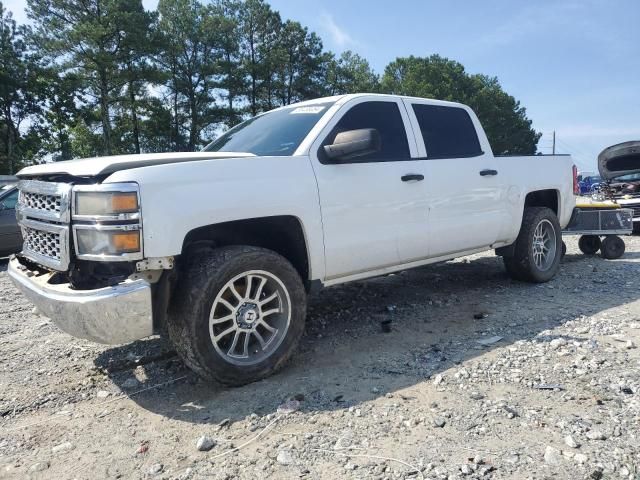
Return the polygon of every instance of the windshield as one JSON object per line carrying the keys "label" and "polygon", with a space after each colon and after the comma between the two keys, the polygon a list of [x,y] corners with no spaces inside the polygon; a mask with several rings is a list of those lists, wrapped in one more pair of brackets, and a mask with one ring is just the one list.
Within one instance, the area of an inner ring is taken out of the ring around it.
{"label": "windshield", "polygon": [[333,103],[329,102],[302,106],[293,106],[272,111],[248,120],[236,126],[205,147],[203,151],[214,152],[246,152],[261,156],[288,156],[292,155],[306,136]]}

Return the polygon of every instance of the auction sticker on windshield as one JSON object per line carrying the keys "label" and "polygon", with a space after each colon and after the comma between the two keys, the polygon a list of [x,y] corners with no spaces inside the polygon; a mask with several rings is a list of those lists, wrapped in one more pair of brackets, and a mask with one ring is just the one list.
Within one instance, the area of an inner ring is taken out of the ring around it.
{"label": "auction sticker on windshield", "polygon": [[323,106],[306,106],[304,107],[299,107],[294,109],[289,113],[292,114],[317,114],[323,111],[325,107]]}

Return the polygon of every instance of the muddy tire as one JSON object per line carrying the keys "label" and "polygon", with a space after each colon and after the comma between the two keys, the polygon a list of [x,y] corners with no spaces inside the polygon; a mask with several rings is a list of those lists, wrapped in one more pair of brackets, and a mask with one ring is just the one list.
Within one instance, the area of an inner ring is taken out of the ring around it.
{"label": "muddy tire", "polygon": [[217,249],[201,250],[190,254],[183,266],[177,290],[170,306],[167,325],[170,339],[186,365],[203,378],[232,386],[244,385],[264,378],[278,371],[292,355],[304,331],[306,312],[306,294],[300,276],[290,262],[280,255],[267,249],[245,246],[231,246]]}
{"label": "muddy tire", "polygon": [[524,211],[520,232],[514,244],[514,255],[503,257],[506,270],[511,277],[517,280],[535,283],[542,283],[551,280],[558,271],[562,255],[562,244],[561,229],[557,217],[551,209],[544,207],[527,207]]}
{"label": "muddy tire", "polygon": [[584,235],[579,238],[578,246],[581,252],[586,255],[592,255],[596,254],[601,247],[602,243],[599,236],[595,235]]}
{"label": "muddy tire", "polygon": [[601,256],[606,259],[615,259],[619,258],[624,254],[625,250],[625,243],[623,239],[614,235],[606,236],[602,242],[601,249]]}

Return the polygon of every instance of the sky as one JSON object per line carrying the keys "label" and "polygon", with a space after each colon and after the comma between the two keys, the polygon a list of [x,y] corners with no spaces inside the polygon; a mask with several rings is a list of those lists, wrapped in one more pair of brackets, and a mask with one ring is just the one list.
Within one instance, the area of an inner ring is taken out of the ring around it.
{"label": "sky", "polygon": [[[640,140],[640,27],[640,0],[439,0],[396,0],[392,2],[368,0],[269,0],[272,7],[280,12],[283,18],[295,20],[319,34],[326,48],[337,53],[350,49],[368,59],[376,72],[382,73],[387,64],[400,56],[427,56],[435,53],[463,63],[468,72],[497,76],[503,88],[522,103],[535,129],[543,133],[537,149],[543,153],[552,153],[552,131],[556,131],[556,153],[571,153],[580,169],[595,171],[597,154],[607,146],[627,140]],[[24,0],[3,0],[6,8],[12,11],[17,21],[25,21]],[[158,0],[142,0],[146,8],[153,9]]]}

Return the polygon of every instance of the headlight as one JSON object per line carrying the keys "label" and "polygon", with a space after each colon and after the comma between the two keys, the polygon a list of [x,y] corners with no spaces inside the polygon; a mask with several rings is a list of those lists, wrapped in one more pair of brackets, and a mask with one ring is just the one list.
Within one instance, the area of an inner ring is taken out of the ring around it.
{"label": "headlight", "polygon": [[78,191],[75,196],[75,214],[85,216],[106,216],[137,212],[139,210],[138,199],[138,195],[136,191],[120,192],[100,192]]}
{"label": "headlight", "polygon": [[114,183],[110,184],[86,185],[75,186],[73,192],[73,208],[72,215],[74,239],[76,254],[79,259],[103,261],[128,261],[139,260],[143,258],[143,237],[142,232],[141,209],[138,185],[134,183]]}
{"label": "headlight", "polygon": [[119,255],[139,252],[141,244],[140,239],[140,231],[105,230],[83,229],[77,228],[76,233],[77,251],[78,255]]}

